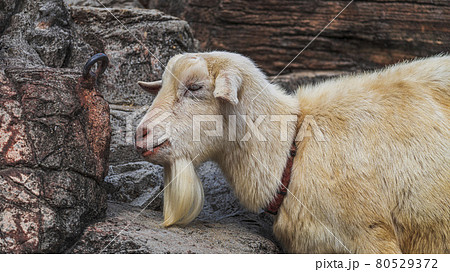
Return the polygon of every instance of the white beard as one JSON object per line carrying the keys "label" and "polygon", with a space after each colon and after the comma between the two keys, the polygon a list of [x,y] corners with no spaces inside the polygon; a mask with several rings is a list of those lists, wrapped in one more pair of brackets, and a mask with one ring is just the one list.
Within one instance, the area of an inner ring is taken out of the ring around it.
{"label": "white beard", "polygon": [[194,220],[203,208],[204,196],[203,188],[201,182],[196,173],[193,165],[191,161],[187,159],[178,159],[168,167],[164,167],[164,179],[166,188],[164,192],[164,219],[163,226],[167,227],[174,224],[181,225],[185,225]]}

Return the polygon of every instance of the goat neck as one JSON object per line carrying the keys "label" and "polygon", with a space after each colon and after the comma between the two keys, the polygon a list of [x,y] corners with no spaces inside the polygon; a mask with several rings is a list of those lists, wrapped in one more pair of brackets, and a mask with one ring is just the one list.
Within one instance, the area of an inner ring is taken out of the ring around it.
{"label": "goat neck", "polygon": [[[243,85],[254,87],[244,90],[238,105],[228,108],[227,112],[228,116],[236,115],[237,133],[235,141],[224,141],[223,151],[218,154],[217,161],[223,170],[231,185],[237,197],[246,208],[252,211],[257,212],[266,207],[274,198],[280,185],[281,179],[289,154],[292,143],[295,137],[297,121],[286,122],[285,129],[279,120],[285,118],[297,118],[299,113],[298,101],[294,96],[286,94],[280,87],[270,84],[265,79],[256,83]],[[256,133],[249,127],[248,122],[257,123],[258,119],[262,120],[257,128],[260,134]],[[248,138],[247,132],[252,135]]]}

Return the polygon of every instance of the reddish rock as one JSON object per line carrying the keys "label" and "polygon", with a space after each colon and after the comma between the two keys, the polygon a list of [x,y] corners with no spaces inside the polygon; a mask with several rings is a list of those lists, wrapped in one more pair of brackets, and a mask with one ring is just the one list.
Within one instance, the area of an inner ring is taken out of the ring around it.
{"label": "reddish rock", "polygon": [[0,73],[1,86],[0,105],[0,252],[13,253],[57,252],[67,249],[81,233],[86,225],[96,218],[103,216],[106,209],[106,195],[103,185],[103,180],[107,173],[107,164],[111,129],[109,119],[109,106],[94,87],[94,79],[80,80],[81,74],[75,71],[49,68],[7,68],[4,73]]}
{"label": "reddish rock", "polygon": [[10,204],[4,203],[3,200],[0,204],[1,215],[0,220],[1,233],[0,242],[0,248],[1,252],[16,253],[30,253],[39,251],[39,209],[34,209],[28,210],[22,209]]}

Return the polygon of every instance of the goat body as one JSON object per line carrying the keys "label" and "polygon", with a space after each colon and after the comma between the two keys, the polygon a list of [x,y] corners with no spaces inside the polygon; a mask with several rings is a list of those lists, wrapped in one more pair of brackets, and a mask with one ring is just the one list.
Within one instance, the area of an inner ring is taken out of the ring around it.
{"label": "goat body", "polygon": [[[273,227],[275,235],[290,253],[449,253],[450,219],[450,134],[449,126],[450,110],[450,57],[442,55],[398,64],[376,72],[342,77],[314,85],[300,87],[295,95],[287,95],[278,85],[270,84],[265,76],[249,59],[237,54],[222,52],[177,55],[171,59],[160,83],[140,83],[143,88],[158,94],[148,113],[138,128],[137,146],[148,160],[172,169],[180,159],[186,167],[193,167],[208,159],[217,161],[242,204],[254,212],[266,207],[276,194],[292,142],[296,140],[297,154],[294,160],[288,194],[281,205]],[[200,212],[203,195],[198,179],[188,178],[187,184],[178,178],[173,181],[166,179],[166,184],[173,182],[169,193],[165,194],[165,225],[186,224]],[[199,128],[200,141],[194,141],[193,120],[198,116],[222,116],[224,121],[220,127],[221,135],[211,136],[211,130],[218,127],[206,120]],[[162,138],[166,144],[156,152],[149,152],[156,144],[148,144],[148,138]],[[155,110],[170,115],[150,129],[148,123],[156,119]],[[295,116],[296,122],[281,122],[280,116]],[[169,124],[176,132],[165,135],[163,131]],[[302,127],[306,120],[313,121],[314,126]],[[177,176],[176,171],[171,171],[170,177]],[[189,196],[182,197],[185,191],[191,192]],[[184,175],[195,172],[182,170]],[[187,215],[180,214],[181,206]],[[311,137],[305,136],[305,132],[311,132]],[[186,186],[196,189],[186,190]]]}

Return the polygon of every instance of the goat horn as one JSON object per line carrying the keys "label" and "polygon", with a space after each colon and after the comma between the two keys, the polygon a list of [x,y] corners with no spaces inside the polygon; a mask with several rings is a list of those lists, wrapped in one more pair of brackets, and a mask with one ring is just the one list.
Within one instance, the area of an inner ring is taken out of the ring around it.
{"label": "goat horn", "polygon": [[162,81],[160,80],[158,81],[148,82],[138,81],[139,86],[146,91],[152,94],[157,94],[159,91],[162,85]]}

